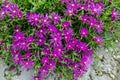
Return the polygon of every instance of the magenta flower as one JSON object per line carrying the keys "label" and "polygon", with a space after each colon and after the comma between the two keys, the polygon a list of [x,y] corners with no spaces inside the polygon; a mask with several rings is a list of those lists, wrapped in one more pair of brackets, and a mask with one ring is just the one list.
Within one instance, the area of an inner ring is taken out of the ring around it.
{"label": "magenta flower", "polygon": [[78,80],[79,76],[82,76],[85,72],[85,71],[84,67],[79,66],[79,67],[73,69],[73,76],[74,80]]}
{"label": "magenta flower", "polygon": [[[8,12],[10,17],[13,21],[15,17],[17,17],[21,19],[23,16],[22,12],[19,8],[18,5],[11,3],[10,3],[6,1],[4,1],[4,4],[2,6],[2,10],[4,10],[7,14]],[[3,16],[3,13],[2,14]]]}
{"label": "magenta flower", "polygon": [[80,16],[80,18],[84,23],[88,23],[89,17],[86,13],[85,15]]}
{"label": "magenta flower", "polygon": [[12,58],[13,62],[19,64],[20,64],[23,58],[21,54],[19,52],[18,54],[14,54]]}
{"label": "magenta flower", "polygon": [[14,41],[21,41],[25,39],[24,34],[21,32],[17,32],[15,33],[14,34]]}
{"label": "magenta flower", "polygon": [[40,77],[35,75],[34,76],[32,80],[43,80],[39,78]]}
{"label": "magenta flower", "polygon": [[65,15],[75,15],[75,11],[70,9],[67,9],[63,12],[65,12]]}
{"label": "magenta flower", "polygon": [[101,2],[97,2],[97,3],[92,2],[90,5],[90,12],[91,14],[100,15],[104,9],[106,5],[105,4]]}
{"label": "magenta flower", "polygon": [[63,3],[67,3],[69,1],[67,0],[61,0],[62,5]]}
{"label": "magenta flower", "polygon": [[78,41],[76,44],[76,49],[82,50],[85,51],[88,49],[88,45],[84,42]]}
{"label": "magenta flower", "polygon": [[57,47],[55,48],[54,48],[52,52],[52,56],[55,58],[60,58],[62,54],[63,50],[62,47]]}
{"label": "magenta flower", "polygon": [[51,38],[50,43],[56,44],[57,43],[61,42],[62,38],[61,36],[61,32],[57,32],[50,35]]}
{"label": "magenta flower", "polygon": [[26,36],[26,42],[28,43],[32,43],[34,40],[32,36],[28,36],[27,38]]}
{"label": "magenta flower", "polygon": [[42,64],[44,64],[44,65],[48,63],[49,61],[50,60],[46,57],[43,57],[41,60]]}
{"label": "magenta flower", "polygon": [[111,32],[114,31],[115,28],[114,27],[110,27],[110,30]]}
{"label": "magenta flower", "polygon": [[94,18],[96,17],[91,16],[93,17],[89,17],[89,25],[93,27],[97,22],[98,21]]}
{"label": "magenta flower", "polygon": [[1,11],[0,9],[0,20],[3,20],[5,17],[7,13],[7,11],[6,11],[2,9]]}
{"label": "magenta flower", "polygon": [[81,11],[88,10],[88,4],[87,3],[85,4],[82,3],[81,5],[81,3],[77,5],[78,7]]}
{"label": "magenta flower", "polygon": [[32,25],[38,26],[40,23],[40,14],[39,14],[32,12],[28,12],[26,15],[26,17],[29,23]]}
{"label": "magenta flower", "polygon": [[13,4],[12,3],[9,10],[9,14],[12,20],[13,19],[14,19],[15,16],[19,17],[17,18],[22,18],[23,15],[22,12],[17,5]]}
{"label": "magenta flower", "polygon": [[66,21],[64,21],[63,23],[62,21],[62,26],[65,28],[69,28],[70,26],[70,22]]}
{"label": "magenta flower", "polygon": [[88,35],[89,32],[87,28],[81,28],[79,33],[80,33],[82,37],[83,35],[83,37]]}
{"label": "magenta flower", "polygon": [[97,35],[97,36],[94,37],[94,41],[99,45],[102,45],[100,44],[104,42],[102,38],[101,37]]}
{"label": "magenta flower", "polygon": [[30,58],[31,57],[31,53],[29,53],[25,54],[26,59],[27,58]]}
{"label": "magenta flower", "polygon": [[73,1],[67,3],[67,9],[75,11],[77,10],[77,3],[75,2],[71,2]]}
{"label": "magenta flower", "polygon": [[92,61],[92,57],[90,56],[83,55],[81,59],[80,60],[83,67],[84,65],[84,68],[88,68],[90,65]]}
{"label": "magenta flower", "polygon": [[98,20],[96,24],[95,24],[93,28],[95,29],[95,31],[99,32],[103,32],[104,27],[104,23],[100,20]]}
{"label": "magenta flower", "polygon": [[51,69],[55,69],[56,67],[56,62],[55,61],[51,59],[50,61],[49,59],[48,68]]}
{"label": "magenta flower", "polygon": [[55,25],[49,25],[48,27],[48,31],[52,33],[58,32],[56,31],[58,30]]}
{"label": "magenta flower", "polygon": [[40,67],[38,71],[38,75],[41,80],[43,80],[45,76],[46,78],[48,76],[49,68],[46,66],[42,66],[44,67]]}
{"label": "magenta flower", "polygon": [[73,34],[73,30],[71,28],[67,28],[69,29],[63,30],[64,38],[66,40],[70,40],[72,38]]}
{"label": "magenta flower", "polygon": [[21,62],[21,65],[27,69],[31,69],[34,65],[34,61],[33,60],[29,58],[30,59],[26,59]]}
{"label": "magenta flower", "polygon": [[112,11],[111,16],[112,16],[111,21],[115,21],[116,19],[120,18],[120,14],[118,12],[116,8],[112,8],[112,9],[111,13]]}
{"label": "magenta flower", "polygon": [[48,26],[51,22],[50,18],[49,18],[48,14],[43,14],[41,17],[41,22],[42,26]]}
{"label": "magenta flower", "polygon": [[52,12],[52,18],[54,22],[54,24],[55,24],[60,21],[61,17],[59,14],[54,12],[53,14]]}
{"label": "magenta flower", "polygon": [[42,52],[44,53],[44,56],[49,56],[51,52],[49,46],[45,46],[42,48]]}
{"label": "magenta flower", "polygon": [[3,43],[2,39],[1,41],[0,39],[0,45],[4,44]]}
{"label": "magenta flower", "polygon": [[46,41],[46,40],[45,36],[42,36],[36,39],[36,44],[40,45],[39,46],[43,45]]}

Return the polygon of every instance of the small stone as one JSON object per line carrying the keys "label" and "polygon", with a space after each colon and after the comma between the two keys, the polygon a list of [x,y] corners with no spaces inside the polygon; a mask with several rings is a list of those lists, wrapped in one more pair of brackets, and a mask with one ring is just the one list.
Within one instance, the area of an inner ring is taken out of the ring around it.
{"label": "small stone", "polygon": [[103,58],[103,55],[99,55],[99,57],[102,61]]}
{"label": "small stone", "polygon": [[115,40],[115,42],[118,42],[118,40]]}
{"label": "small stone", "polygon": [[113,79],[111,80],[115,80],[115,76],[112,74],[110,74],[110,77]]}
{"label": "small stone", "polygon": [[113,55],[113,58],[116,59],[120,59],[120,58],[119,54],[118,56]]}
{"label": "small stone", "polygon": [[105,49],[105,52],[108,52],[108,49]]}

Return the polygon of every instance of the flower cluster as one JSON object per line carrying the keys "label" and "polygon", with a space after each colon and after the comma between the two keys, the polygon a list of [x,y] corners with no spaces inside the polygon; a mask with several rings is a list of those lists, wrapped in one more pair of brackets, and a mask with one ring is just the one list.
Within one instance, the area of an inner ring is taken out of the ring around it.
{"label": "flower cluster", "polygon": [[31,57],[31,53],[29,49],[30,49],[30,46],[33,41],[34,40],[32,36],[29,36],[25,38],[24,35],[24,33],[20,30],[18,26],[17,26],[14,31],[13,39],[11,49],[10,50],[13,62],[17,64],[21,65],[27,69],[31,69],[33,67],[34,63],[33,59]]}
{"label": "flower cluster", "polygon": [[21,19],[23,16],[22,12],[19,8],[18,5],[11,3],[10,3],[6,1],[3,2],[5,3],[1,6],[0,15],[0,20],[2,20],[8,13],[12,21],[13,20],[14,20],[15,17],[17,17]]}
{"label": "flower cluster", "polygon": [[[68,68],[70,72],[73,76],[74,80],[78,80],[78,77],[83,75],[92,63],[92,55],[94,52],[94,48],[92,44],[94,44],[98,46],[102,44],[105,40],[99,35],[103,33],[105,29],[104,22],[99,18],[106,7],[108,5],[100,1],[95,2],[95,0],[61,0],[61,5],[65,5],[65,10],[63,10],[64,15],[57,12],[54,12],[44,13],[40,14],[35,12],[27,12],[25,13],[25,17],[22,15],[22,11],[19,9],[18,5],[4,1],[4,3],[1,7],[0,14],[0,20],[3,20],[6,15],[9,14],[12,20],[16,17],[21,18],[25,18],[29,24],[32,26],[36,26],[34,30],[30,36],[28,33],[26,37],[18,25],[16,26],[14,30],[12,42],[10,50],[12,61],[16,64],[18,64],[26,68],[26,69],[30,69],[34,67],[36,68],[36,63],[40,63],[41,64],[37,64],[37,75],[36,73],[33,79],[34,80],[43,80],[45,76],[46,77],[53,71],[58,70],[63,67]],[[114,21],[118,19],[120,15],[119,14],[116,8],[112,8],[111,15],[111,21]],[[114,31],[114,27],[110,27],[110,31]],[[2,45],[3,41],[0,41],[0,45]],[[112,2],[112,0],[107,1]],[[80,27],[78,26],[81,25]],[[34,45],[34,50],[33,48]]]}

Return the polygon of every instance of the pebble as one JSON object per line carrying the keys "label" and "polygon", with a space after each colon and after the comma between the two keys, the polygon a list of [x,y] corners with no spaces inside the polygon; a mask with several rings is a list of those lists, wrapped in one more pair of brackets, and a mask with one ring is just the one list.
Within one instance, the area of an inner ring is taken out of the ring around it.
{"label": "pebble", "polygon": [[113,74],[109,74],[112,79],[113,80],[115,80],[115,76]]}
{"label": "pebble", "polygon": [[99,58],[102,60],[104,56],[103,55],[99,55]]}
{"label": "pebble", "polygon": [[115,42],[118,42],[118,40],[115,40]]}

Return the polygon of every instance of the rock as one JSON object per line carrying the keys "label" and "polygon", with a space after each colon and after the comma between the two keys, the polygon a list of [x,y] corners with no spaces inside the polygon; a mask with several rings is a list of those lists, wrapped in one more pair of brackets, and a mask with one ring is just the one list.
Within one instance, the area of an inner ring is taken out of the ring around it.
{"label": "rock", "polygon": [[109,74],[109,76],[113,79],[111,80],[115,80],[115,76],[113,74]]}

